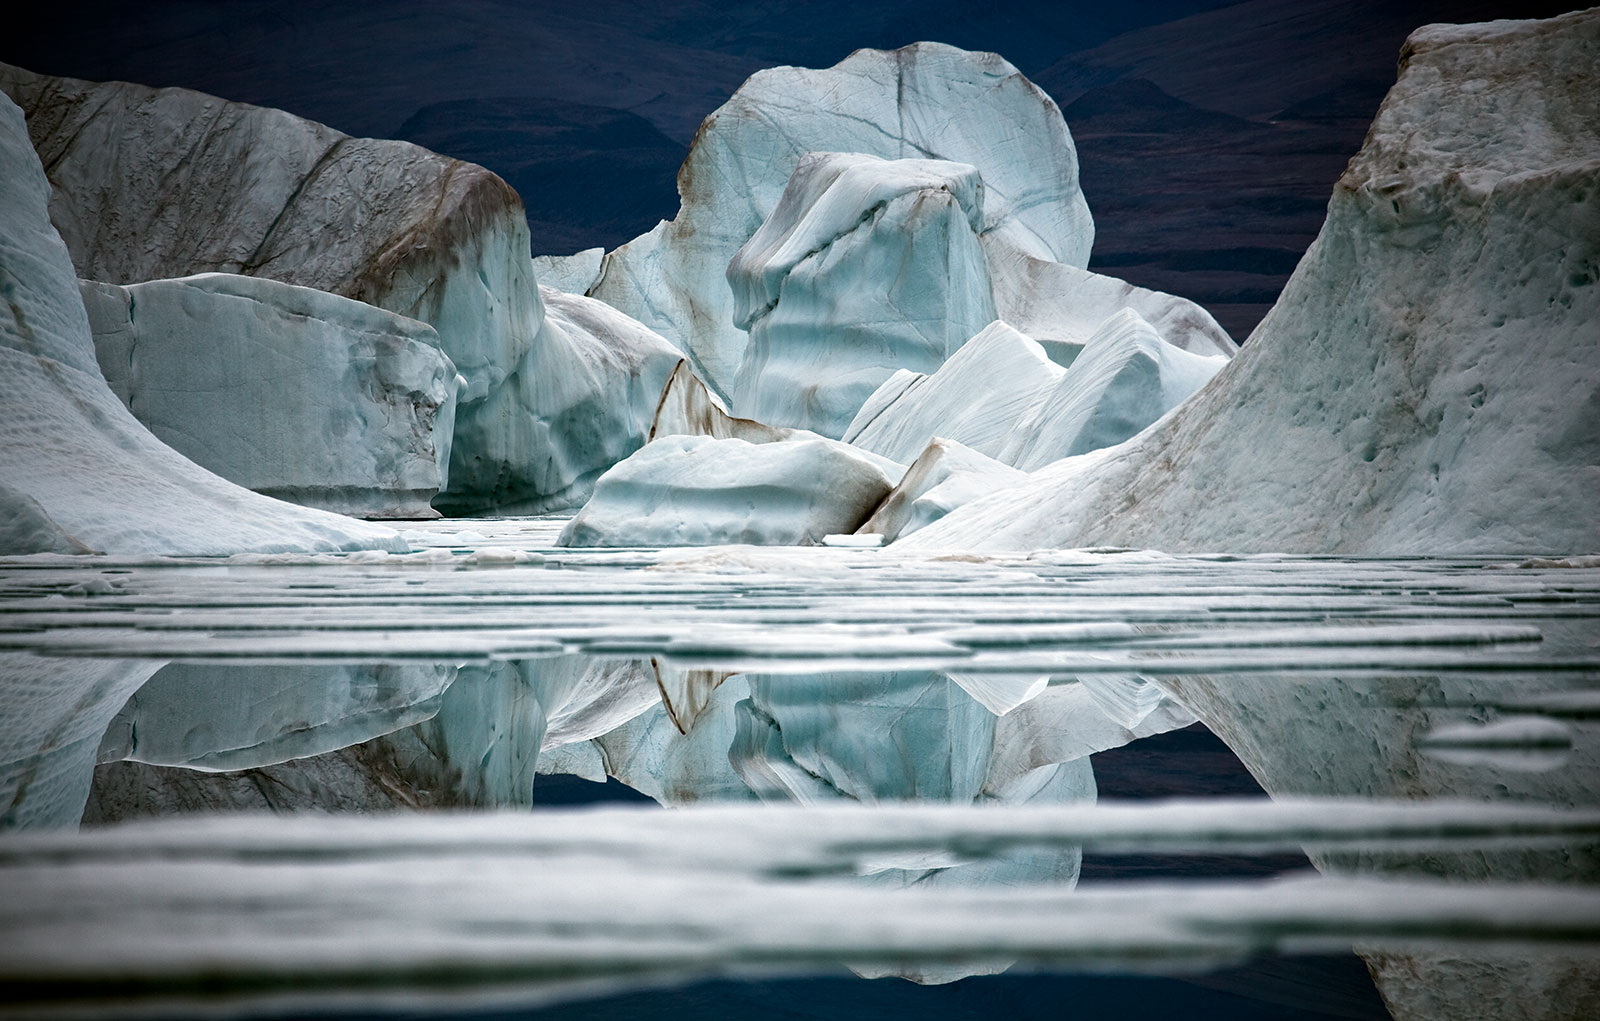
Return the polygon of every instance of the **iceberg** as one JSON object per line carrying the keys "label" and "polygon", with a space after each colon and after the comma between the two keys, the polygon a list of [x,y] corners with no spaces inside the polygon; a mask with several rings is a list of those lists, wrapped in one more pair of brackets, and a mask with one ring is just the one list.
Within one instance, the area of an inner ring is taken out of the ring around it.
{"label": "iceberg", "polygon": [[1041,346],[1003,322],[995,321],[971,338],[929,376],[914,377],[897,373],[873,394],[843,433],[843,440],[903,463],[913,462],[936,435],[958,443],[988,458],[1000,458],[1019,427],[1066,371],[1053,362]]}
{"label": "iceberg", "polygon": [[355,138],[286,113],[227,101],[193,91],[45,76],[0,63],[0,87],[25,111],[32,142],[50,172],[50,214],[82,278],[123,285],[217,271],[269,278],[355,299],[431,325],[467,386],[459,397],[449,494],[491,501],[502,485],[522,483],[531,466],[515,459],[525,452],[522,408],[512,407],[501,392],[532,347],[544,316],[529,256],[529,236],[520,198],[504,181],[481,167],[437,155],[407,142]]}
{"label": "iceberg", "polygon": [[521,418],[514,451],[508,446],[508,458],[524,467],[520,479],[496,484],[494,505],[502,510],[535,513],[579,505],[589,496],[598,475],[645,444],[663,389],[683,354],[652,331],[598,300],[539,288],[546,315],[536,342],[502,391],[506,419]]}
{"label": "iceberg", "polygon": [[208,554],[379,548],[402,553],[410,547],[393,531],[328,513],[296,507],[251,492],[209,473],[158,440],[113,394],[99,367],[75,271],[66,248],[49,219],[50,185],[28,140],[23,112],[8,99],[0,99],[0,220],[7,228],[0,240],[0,270],[8,300],[0,315],[0,375],[5,379],[0,418],[0,532],[7,553],[104,551],[108,552]]}
{"label": "iceberg", "polygon": [[941,518],[956,508],[1023,480],[1027,477],[1025,473],[954,441],[936,436],[914,460],[900,481],[861,527],[859,532],[880,534],[886,545]]}
{"label": "iceberg", "polygon": [[1591,72],[1600,34],[1600,14],[1590,10],[1545,21],[1423,28],[1406,44],[1399,75],[1358,154],[1335,186],[1324,227],[1269,314],[1225,371],[1183,408],[1127,443],[1040,469],[1024,489],[972,503],[907,539],[910,547],[994,550],[1110,545],[1190,551],[1345,553],[1579,552],[1600,548],[1600,446],[1600,263],[1594,240],[1600,233],[1600,83]]}
{"label": "iceberg", "polygon": [[[1086,266],[1093,237],[1093,223],[1079,187],[1077,160],[1071,137],[1055,103],[1001,57],[923,41],[894,51],[860,49],[830,69],[772,68],[755,74],[702,124],[678,177],[681,206],[676,218],[606,255],[599,278],[587,292],[626,312],[682,348],[712,392],[729,399],[748,339],[734,324],[733,298],[723,279],[730,261],[774,211],[799,160],[810,152],[854,152],[893,160],[915,158],[965,163],[977,169],[985,189],[980,234],[1002,237],[1008,246],[1042,259]],[[734,400],[736,414],[752,413]]]}
{"label": "iceberg", "polygon": [[769,426],[754,420],[732,416],[725,404],[693,373],[689,360],[683,359],[675,368],[662,392],[649,436],[650,440],[673,435],[709,436],[720,439],[737,438],[753,443],[775,442],[791,438],[797,430]]}
{"label": "iceberg", "polygon": [[776,426],[803,428],[837,439],[868,396],[896,370],[932,371],[994,317],[989,277],[978,235],[983,225],[983,185],[974,166],[944,161],[913,159],[889,160],[852,153],[810,153],[801,158],[775,209],[729,263],[725,277],[734,297],[734,324],[750,334],[734,383],[732,405],[742,414]]}
{"label": "iceberg", "polygon": [[818,544],[829,534],[854,532],[889,492],[900,475],[887,473],[878,460],[841,442],[815,437],[763,443],[698,436],[667,436],[652,442],[599,477],[592,498],[564,528],[557,544],[564,546],[657,546],[733,544],[774,545]]}
{"label": "iceberg", "polygon": [[446,482],[458,385],[463,385],[432,327],[361,302],[301,286],[231,274],[213,273],[120,286],[89,281],[79,282],[100,365],[114,394],[159,438],[201,466],[250,489],[294,503],[357,516],[400,518],[437,517],[429,503]]}
{"label": "iceberg", "polygon": [[1113,446],[1132,437],[1175,408],[1212,378],[1227,362],[1225,357],[1195,355],[1169,344],[1130,307],[1112,314],[1087,342],[1083,350],[1057,380],[1051,392],[1041,397],[1005,436],[1005,444],[998,455],[1001,460],[1024,471],[1032,471],[1065,457]]}

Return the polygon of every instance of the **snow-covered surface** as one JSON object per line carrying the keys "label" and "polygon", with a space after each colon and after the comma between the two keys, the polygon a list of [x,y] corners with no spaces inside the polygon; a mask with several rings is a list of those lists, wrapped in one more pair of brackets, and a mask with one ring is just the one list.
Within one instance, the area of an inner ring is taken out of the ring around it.
{"label": "snow-covered surface", "polygon": [[1123,308],[1132,308],[1169,343],[1196,354],[1233,356],[1239,347],[1206,310],[1188,299],[1139,287],[1113,277],[1096,273],[1065,263],[1041,259],[987,237],[983,245],[989,258],[997,315],[1009,324],[1038,341],[1082,346],[1107,318]]}
{"label": "snow-covered surface", "polygon": [[1130,307],[1113,313],[1089,339],[1075,360],[1013,425],[1004,435],[996,456],[1023,471],[1032,471],[1062,458],[1112,446],[1135,435],[1189,398],[1227,363],[1223,356],[1197,356],[1165,342],[1159,334]]}
{"label": "snow-covered surface", "polygon": [[996,320],[967,341],[932,374],[918,379],[898,374],[882,383],[843,433],[843,440],[904,463],[913,462],[935,436],[952,440],[990,458],[1000,458],[1021,423],[1061,378],[1064,372],[1039,345],[1005,323]]}
{"label": "snow-covered surface", "polygon": [[525,466],[521,479],[496,485],[497,504],[533,513],[573,506],[587,498],[598,475],[639,448],[646,442],[664,386],[683,354],[659,336],[601,301],[540,287],[546,317],[535,344],[502,392],[511,397],[505,412],[521,411],[511,460]]}
{"label": "snow-covered surface", "polygon": [[600,477],[592,497],[562,533],[562,545],[643,546],[743,544],[816,544],[828,534],[854,532],[897,482],[873,458],[845,444],[816,437],[755,444],[743,440],[681,435],[658,438]]}
{"label": "snow-covered surface", "polygon": [[0,102],[0,219],[7,227],[0,239],[0,278],[5,279],[6,307],[0,314],[0,379],[4,380],[4,413],[0,415],[0,531],[9,554],[35,551],[213,554],[247,551],[327,550],[375,547],[403,550],[406,545],[390,530],[262,497],[210,474],[159,441],[117,400],[100,372],[73,265],[47,214],[50,186],[27,137],[22,111],[8,99]]}
{"label": "snow-covered surface", "polygon": [[930,372],[995,317],[988,272],[978,235],[983,226],[983,187],[975,168],[966,164],[920,159],[886,160],[854,153],[810,153],[801,158],[775,209],[729,263],[726,276],[733,295],[733,322],[750,335],[734,381],[731,405],[739,414],[778,426],[809,429],[831,437],[840,437],[866,398],[898,368]]}
{"label": "snow-covered surface", "polygon": [[1398,80],[1378,113],[1366,144],[1335,187],[1326,224],[1273,309],[1225,371],[1179,412],[1126,444],[1041,470],[1027,492],[973,503],[907,541],[925,548],[1010,549],[1111,544],[1181,550],[1285,550],[1354,553],[1517,550],[1584,554],[1600,548],[1600,482],[1595,437],[1600,435],[1600,290],[1594,241],[1600,234],[1600,77],[1592,73],[1600,34],[1600,12],[1588,10],[1545,21],[1423,29],[1410,40]]}
{"label": "snow-covered surface", "polygon": [[[782,67],[759,71],[703,123],[677,180],[682,203],[677,217],[607,255],[600,280],[588,292],[634,316],[686,350],[698,373],[720,396],[731,396],[747,336],[733,325],[733,299],[723,277],[730,260],[773,212],[798,161],[809,152],[857,152],[889,159],[935,159],[966,163],[978,169],[984,190],[982,234],[1004,238],[1009,248],[1078,266],[1086,266],[1094,231],[1088,208],[1079,189],[1076,152],[1056,104],[1000,57],[923,41],[894,51],[859,50],[828,70]],[[735,413],[751,413],[735,403]]]}
{"label": "snow-covered surface", "polygon": [[900,481],[861,527],[861,532],[881,534],[883,543],[890,543],[935,521],[959,507],[1027,478],[1025,473],[952,440],[936,437],[916,456]]}
{"label": "snow-covered surface", "polygon": [[115,394],[156,436],[198,464],[249,489],[306,506],[368,517],[435,517],[429,503],[445,482],[460,380],[431,326],[360,302],[305,287],[232,274],[208,274],[122,286],[80,280],[99,364]]}
{"label": "snow-covered surface", "polygon": [[501,390],[533,346],[543,315],[532,269],[527,225],[520,199],[504,181],[481,167],[447,158],[404,142],[356,138],[291,115],[186,90],[45,76],[0,64],[0,87],[25,110],[32,141],[50,172],[50,213],[82,278],[124,284],[216,271],[265,277],[357,299],[432,325],[467,386],[460,399],[450,485],[465,498],[494,498],[503,483],[525,484],[524,414]]}

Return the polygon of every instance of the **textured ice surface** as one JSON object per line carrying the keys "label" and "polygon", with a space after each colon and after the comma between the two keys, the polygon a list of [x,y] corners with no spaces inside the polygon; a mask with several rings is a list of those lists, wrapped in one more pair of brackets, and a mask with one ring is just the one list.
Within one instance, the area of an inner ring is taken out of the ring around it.
{"label": "textured ice surface", "polygon": [[916,159],[889,160],[853,153],[809,153],[801,158],[776,207],[728,265],[727,282],[733,294],[733,322],[750,337],[733,384],[732,405],[739,413],[774,425],[808,429],[838,438],[867,397],[896,370],[932,371],[994,317],[989,275],[977,234],[983,227],[983,188],[976,169],[968,164]]}
{"label": "textured ice surface", "polygon": [[935,436],[956,442],[990,458],[1000,458],[1017,429],[1065,372],[1051,360],[1042,347],[1005,323],[996,320],[968,340],[931,375],[913,380],[901,375],[886,381],[854,418],[842,436],[847,441],[909,465]]}
{"label": "textured ice surface", "polygon": [[1087,341],[1083,351],[1006,434],[998,458],[1024,471],[1033,471],[1059,459],[1115,445],[1132,437],[1186,400],[1226,364],[1224,357],[1195,355],[1169,344],[1131,308],[1113,313]]}
{"label": "textured ice surface", "polygon": [[562,545],[643,546],[746,544],[815,544],[828,534],[853,532],[872,512],[899,477],[887,474],[875,460],[843,443],[818,437],[754,444],[743,440],[679,435],[657,439],[603,475],[596,484],[594,495],[562,533]]}
{"label": "textured ice surface", "polygon": [[211,273],[128,285],[80,281],[98,361],[114,393],[159,438],[196,463],[247,488],[299,504],[360,516],[434,517],[429,502],[446,482],[459,379],[432,326],[366,304],[310,288],[239,275]]}
{"label": "textured ice surface", "polygon": [[8,553],[52,550],[57,552],[228,553],[246,550],[321,550],[381,546],[404,550],[405,544],[389,530],[265,498],[210,474],[159,441],[117,400],[100,372],[73,265],[46,212],[51,189],[27,137],[22,111],[8,99],[0,103],[0,220],[7,228],[0,240],[0,273],[5,281],[6,309],[0,316],[0,376],[4,381],[0,436],[0,529]]}
{"label": "textured ice surface", "polygon": [[521,413],[513,460],[524,466],[522,479],[495,486],[497,503],[533,512],[576,505],[588,497],[599,474],[644,445],[665,384],[683,354],[650,330],[600,301],[540,287],[546,315],[535,344],[505,388],[507,414]]}
{"label": "textured ice surface", "polygon": [[535,256],[533,260],[534,273],[542,286],[570,294],[585,295],[600,276],[605,250],[597,247],[587,249],[568,256],[544,255]]}
{"label": "textured ice surface", "polygon": [[492,499],[504,484],[525,484],[525,413],[501,392],[532,346],[543,316],[528,251],[528,232],[521,201],[509,186],[487,170],[403,142],[356,138],[286,113],[227,101],[192,91],[44,76],[0,64],[0,87],[25,110],[33,144],[50,170],[50,213],[82,278],[124,284],[217,271],[265,277],[345,295],[429,324],[468,385],[459,403],[452,490]]}
{"label": "textured ice surface", "polygon": [[986,237],[985,250],[988,256],[998,317],[1036,340],[1081,347],[1108,317],[1124,308],[1132,308],[1169,343],[1196,354],[1233,356],[1239,347],[1204,308],[1187,299],[1135,286],[1117,278],[1091,272],[1069,264],[1041,259]]}
{"label": "textured ice surface", "polygon": [[1175,415],[1123,446],[1042,469],[1027,496],[1013,493],[969,505],[907,541],[929,548],[1007,549],[1114,544],[1181,550],[1288,550],[1354,553],[1489,550],[1588,552],[1600,546],[1600,484],[1595,437],[1600,436],[1600,286],[1600,204],[1600,78],[1592,73],[1600,13],[1581,12],[1546,21],[1421,30],[1409,41],[1399,74],[1360,152],[1336,185],[1323,231],[1248,344],[1217,380]]}
{"label": "textured ice surface", "polygon": [[685,359],[677,365],[662,392],[648,439],[678,435],[708,436],[720,439],[737,438],[753,443],[773,442],[790,438],[796,434],[796,430],[766,425],[755,420],[733,416],[722,401],[695,375],[689,362]]}
{"label": "textured ice surface", "polygon": [[[607,255],[600,279],[588,292],[630,314],[686,350],[702,378],[721,396],[731,396],[747,336],[734,326],[733,298],[723,277],[730,260],[774,210],[799,159],[809,152],[857,152],[889,159],[937,159],[970,164],[980,172],[984,190],[982,234],[1004,238],[1008,248],[1079,266],[1086,265],[1093,235],[1092,221],[1079,187],[1075,148],[1055,103],[995,54],[970,53],[937,43],[917,43],[895,51],[859,50],[830,69],[775,68],[756,73],[702,125],[678,179],[682,204],[677,217]],[[736,402],[735,413],[750,413]]]}
{"label": "textured ice surface", "polygon": [[889,543],[942,517],[958,507],[1026,478],[1024,473],[952,440],[937,437],[915,458],[900,481],[861,527],[860,532],[881,534],[883,543]]}

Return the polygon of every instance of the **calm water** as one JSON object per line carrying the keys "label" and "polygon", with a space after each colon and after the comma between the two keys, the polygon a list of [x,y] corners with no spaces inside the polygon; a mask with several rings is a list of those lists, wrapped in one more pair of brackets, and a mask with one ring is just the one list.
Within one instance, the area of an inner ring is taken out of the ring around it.
{"label": "calm water", "polygon": [[1086,1017],[1383,1018],[1382,993],[1405,1016],[1583,1015],[1600,992],[1600,826],[1596,733],[1600,707],[1600,568],[1512,558],[1367,560],[1175,556],[1109,549],[999,558],[903,558],[890,549],[554,550],[559,521],[537,519],[408,525],[417,554],[188,560],[34,557],[0,562],[0,913],[0,1012],[538,1017]]}

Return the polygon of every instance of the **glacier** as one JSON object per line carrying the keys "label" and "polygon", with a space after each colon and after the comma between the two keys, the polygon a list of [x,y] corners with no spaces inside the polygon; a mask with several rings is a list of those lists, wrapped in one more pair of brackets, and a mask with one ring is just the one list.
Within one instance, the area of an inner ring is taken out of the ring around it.
{"label": "glacier", "polygon": [[294,503],[362,517],[438,517],[429,502],[445,486],[458,390],[465,387],[431,326],[357,301],[310,288],[233,274],[210,273],[120,286],[90,281],[79,282],[99,364],[113,392],[156,436],[198,464],[249,489]]}
{"label": "glacier", "polygon": [[0,532],[7,553],[55,552],[204,553],[375,548],[403,551],[409,547],[391,530],[262,497],[209,473],[158,440],[113,394],[97,362],[88,319],[68,251],[49,219],[50,185],[29,140],[22,110],[8,99],[0,102],[0,221],[8,226],[0,242],[0,265],[9,298],[0,319],[0,374],[6,379],[0,428]]}
{"label": "glacier", "polygon": [[932,371],[994,317],[990,283],[978,232],[983,226],[983,185],[974,166],[946,161],[889,159],[846,153],[808,153],[800,159],[775,208],[729,262],[725,276],[733,297],[734,324],[750,336],[733,383],[732,404],[741,414],[774,426],[802,428],[838,439],[868,396],[895,370]]}
{"label": "glacier", "polygon": [[854,532],[891,490],[903,470],[887,474],[880,460],[840,442],[816,436],[753,444],[743,439],[679,435],[658,438],[599,477],[592,497],[562,531],[560,545],[654,546],[740,544],[816,544],[829,534]]}
{"label": "glacier", "polygon": [[[892,160],[915,158],[965,163],[978,169],[984,189],[982,234],[1003,237],[1008,247],[1048,260],[1086,266],[1093,235],[1092,218],[1079,188],[1076,152],[1056,104],[999,56],[924,41],[893,51],[859,50],[828,70],[782,67],[756,73],[702,124],[678,177],[681,206],[676,218],[606,254],[599,278],[587,291],[654,329],[689,354],[697,375],[721,398],[731,399],[748,338],[734,326],[733,297],[723,280],[728,264],[774,210],[798,162],[809,152],[853,152]],[[734,400],[735,414],[749,414]]]}
{"label": "glacier", "polygon": [[902,478],[858,531],[862,533],[881,535],[883,543],[891,543],[942,517],[958,507],[1025,479],[1026,473],[953,440],[935,437],[912,461]]}
{"label": "glacier", "polygon": [[1600,174],[1600,87],[1595,76],[1568,72],[1592,64],[1600,13],[1580,12],[1545,21],[1421,29],[1407,43],[1399,77],[1379,110],[1365,145],[1335,186],[1325,225],[1273,308],[1226,370],[1175,414],[1119,446],[1041,468],[1025,490],[974,502],[906,540],[914,548],[993,550],[1105,545],[1242,552],[1271,550],[1359,554],[1410,551],[1580,551],[1600,547],[1600,478],[1594,471],[1600,427],[1600,249],[1600,208],[1592,201]]}

